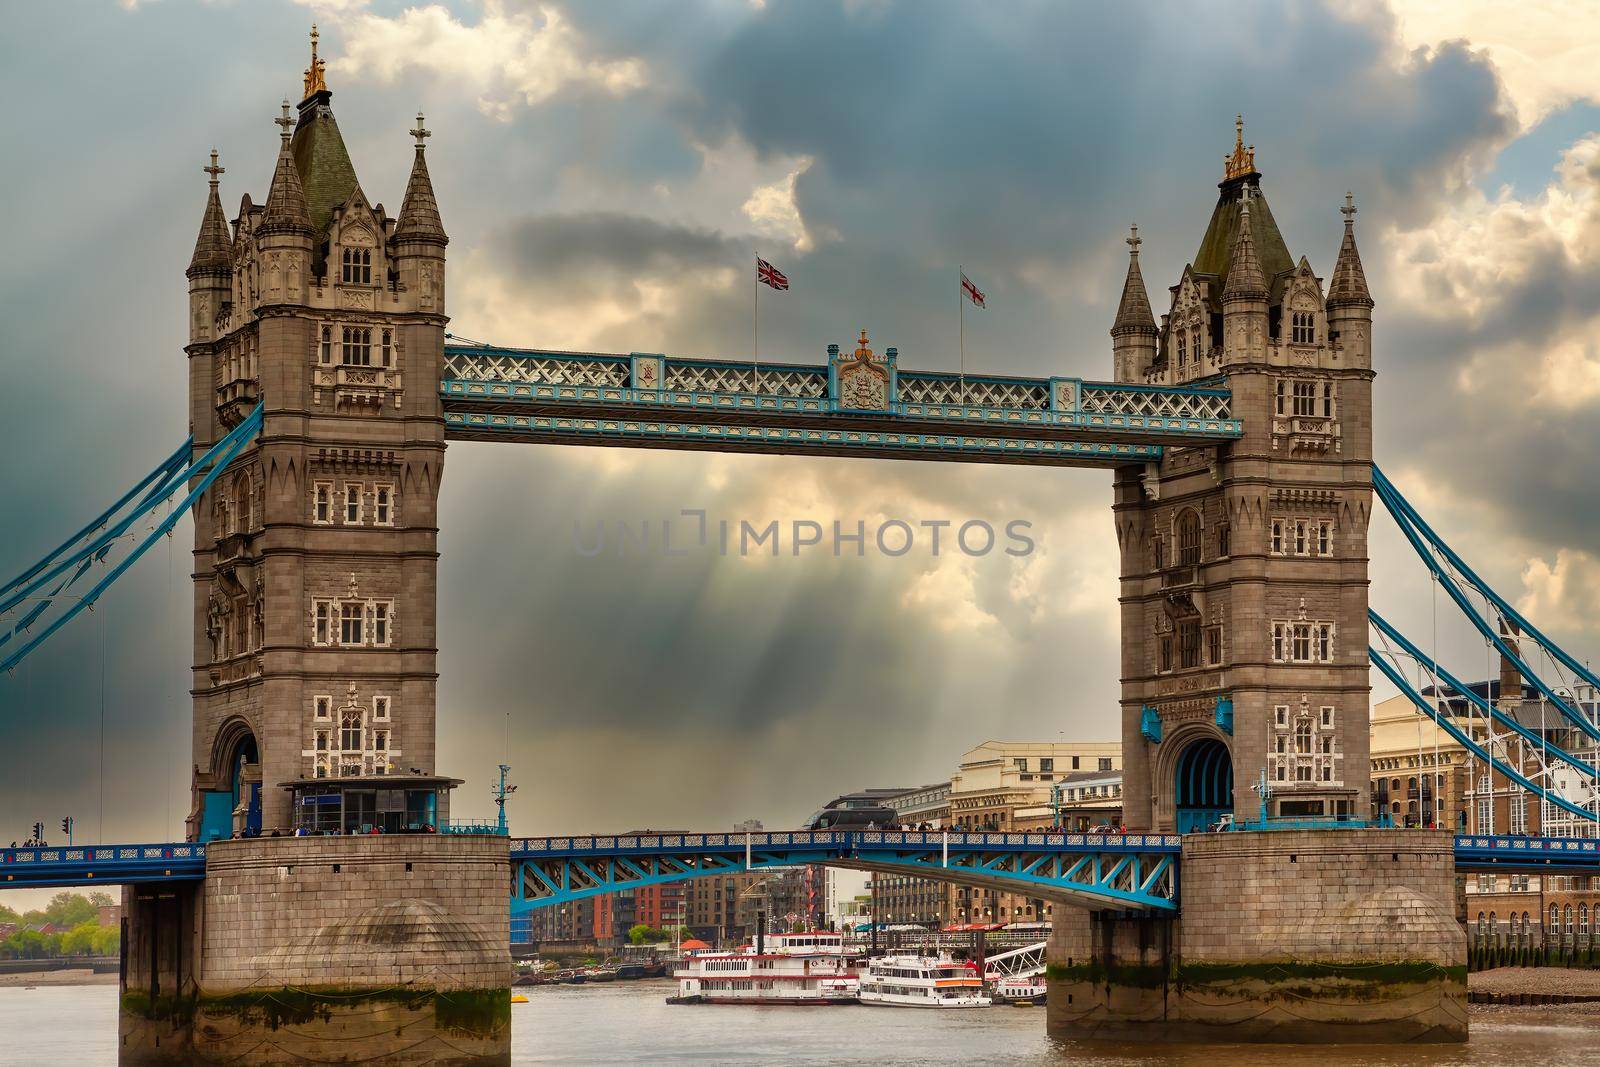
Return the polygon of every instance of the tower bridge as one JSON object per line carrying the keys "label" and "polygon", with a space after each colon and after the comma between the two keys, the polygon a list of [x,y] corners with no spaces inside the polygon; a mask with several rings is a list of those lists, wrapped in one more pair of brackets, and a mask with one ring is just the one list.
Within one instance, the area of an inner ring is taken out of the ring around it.
{"label": "tower bridge", "polygon": [[[188,276],[188,441],[104,513],[0,590],[6,670],[96,599],[152,542],[131,532],[175,497],[193,513],[192,797],[184,843],[2,851],[0,885],[127,884],[123,1059],[156,1061],[176,1048],[227,1059],[261,1046],[249,1006],[276,988],[323,989],[316,1025],[277,1040],[284,1063],[313,1052],[318,1035],[370,1010],[403,1039],[484,1063],[508,1054],[506,914],[612,890],[735,869],[813,861],[1013,888],[1061,900],[1050,945],[1052,1031],[1207,1036],[1224,1024],[1234,1039],[1459,1040],[1465,1036],[1465,938],[1454,901],[1457,869],[1593,864],[1593,844],[1367,828],[1369,661],[1481,760],[1541,799],[1596,819],[1552,784],[1555,764],[1595,771],[1581,754],[1542,744],[1534,766],[1511,766],[1503,706],[1472,707],[1466,724],[1410,680],[1426,673],[1438,694],[1442,668],[1368,610],[1368,531],[1375,492],[1430,569],[1518,675],[1565,672],[1536,686],[1550,708],[1592,739],[1600,730],[1572,687],[1600,682],[1481,581],[1372,465],[1373,312],[1347,194],[1328,281],[1283,241],[1241,126],[1198,250],[1155,318],[1134,232],[1111,336],[1111,380],[918,370],[862,335],[813,364],[447,343],[446,229],[429,173],[422,115],[399,213],[390,217],[364,190],[338,128],[315,39],[300,104],[279,117],[279,150],[264,199],[224,212],[214,155]],[[1127,836],[854,833],[527,839],[402,831],[448,827],[452,780],[436,768],[438,492],[451,439],[1093,467],[1112,471],[1111,519],[1120,554],[1120,706]],[[84,595],[74,584],[117,552],[125,557]],[[1266,829],[1193,834],[1225,816]],[[385,993],[404,979],[416,995],[399,1005]],[[398,1055],[390,1038],[375,1035],[372,1055]]]}

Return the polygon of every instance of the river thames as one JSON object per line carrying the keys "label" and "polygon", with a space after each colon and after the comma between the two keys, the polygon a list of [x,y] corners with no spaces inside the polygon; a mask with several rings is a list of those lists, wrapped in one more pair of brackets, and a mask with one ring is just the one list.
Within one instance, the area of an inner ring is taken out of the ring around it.
{"label": "river thames", "polygon": [[[1057,1044],[1045,1038],[1043,1009],[1009,1008],[943,1012],[854,1007],[820,1009],[725,1006],[668,1006],[663,999],[674,987],[668,981],[528,988],[529,1003],[512,1005],[514,1064],[605,1065],[620,1063],[724,1065],[763,1062],[788,1065],[899,1064],[915,1065],[984,1064],[1119,1067],[1136,1064],[1265,1067],[1327,1067],[1331,1063],[1361,1067],[1451,1067],[1455,1065],[1600,1065],[1600,1016],[1537,1014],[1533,1009],[1473,1011],[1471,1041],[1465,1046],[1312,1047],[1227,1045],[1130,1047],[1081,1043]],[[103,1067],[116,1064],[116,985],[0,988],[0,1063],[22,1067],[69,1064]]]}

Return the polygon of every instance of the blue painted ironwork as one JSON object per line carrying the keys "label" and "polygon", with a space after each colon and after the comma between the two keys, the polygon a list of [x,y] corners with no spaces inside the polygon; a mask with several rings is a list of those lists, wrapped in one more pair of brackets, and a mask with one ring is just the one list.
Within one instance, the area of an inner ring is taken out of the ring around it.
{"label": "blue painted ironwork", "polygon": [[[114,541],[124,535],[131,526],[196,478],[189,491],[169,513],[85,594],[73,597],[74,602],[35,636],[0,660],[0,672],[8,671],[84,609],[91,608],[108,587],[159,540],[167,534],[261,428],[264,410],[259,403],[242,421],[198,459],[180,471],[168,470],[166,464],[156,470],[162,474],[150,476],[123,499],[131,499],[143,485],[155,482],[137,507],[128,515],[97,538],[52,564],[51,556],[28,570],[31,578],[23,577],[8,583],[10,591],[0,596],[0,612],[10,611],[42,588],[77,566],[77,571],[45,598],[45,603],[30,611],[20,624],[31,623],[94,559],[103,559]],[[52,556],[60,556],[80,537],[59,548]],[[20,632],[21,624],[11,632]]]}
{"label": "blue painted ironwork", "polygon": [[198,843],[158,843],[154,844],[121,844],[94,846],[16,848],[0,849],[0,888],[84,886],[98,884],[127,884],[170,881],[194,881],[205,877],[205,845]]}
{"label": "blue painted ironwork", "polygon": [[1570,723],[1595,741],[1600,741],[1600,728],[1580,710],[1569,706],[1497,631],[1482,618],[1435,556],[1435,551],[1506,619],[1515,623],[1525,637],[1530,638],[1555,659],[1590,684],[1600,689],[1600,679],[1545,636],[1480,578],[1422,518],[1375,465],[1372,469],[1376,493],[1420,557],[1470,622]]}
{"label": "blue painted ironwork", "polygon": [[888,872],[1016,891],[1095,909],[1168,912],[1177,910],[1177,863],[1182,841],[1177,835],[878,831],[869,830],[512,839],[513,915],[625,889],[752,870],[815,864]]}
{"label": "blue painted ironwork", "polygon": [[1232,736],[1234,727],[1234,706],[1230,697],[1223,695],[1218,695],[1214,715],[1214,724],[1225,734]]}
{"label": "blue painted ironwork", "polygon": [[1516,835],[1456,835],[1453,841],[1457,870],[1489,869],[1511,867],[1575,867],[1593,870],[1600,867],[1600,838],[1553,838]]}
{"label": "blue painted ironwork", "polygon": [[[526,440],[775,452],[850,454],[1084,465],[1137,463],[1158,460],[1163,446],[1217,443],[1242,436],[1241,422],[1230,415],[1231,394],[1225,389],[1086,382],[1075,378],[972,376],[901,370],[895,349],[869,358],[843,356],[831,345],[828,363],[820,366],[677,358],[650,353],[579,353],[448,345],[441,391],[449,434],[458,437],[517,436]],[[868,388],[851,389],[842,384],[846,376],[872,378]]]}
{"label": "blue painted ironwork", "polygon": [[1140,731],[1143,738],[1152,743],[1160,743],[1162,736],[1162,722],[1158,709],[1150,705],[1144,705],[1141,710]]}

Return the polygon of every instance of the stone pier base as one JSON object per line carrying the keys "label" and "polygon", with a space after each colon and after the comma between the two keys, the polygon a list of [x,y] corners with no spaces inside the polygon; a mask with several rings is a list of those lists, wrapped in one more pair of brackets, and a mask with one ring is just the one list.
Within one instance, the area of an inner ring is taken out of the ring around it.
{"label": "stone pier base", "polygon": [[1465,933],[1456,919],[1453,847],[1449,833],[1384,829],[1221,833],[1185,837],[1181,871],[1181,916],[1173,919],[1141,918],[1058,909],[1049,950],[1048,1019],[1052,1036],[1211,1042],[1376,1043],[1465,1041],[1467,1034]]}
{"label": "stone pier base", "polygon": [[505,838],[419,835],[383,837],[263,838],[208,845],[207,878],[199,887],[127,888],[128,950],[123,969],[120,1060],[123,1064],[218,1063],[509,1064],[510,1049],[510,969],[507,916],[508,846]]}

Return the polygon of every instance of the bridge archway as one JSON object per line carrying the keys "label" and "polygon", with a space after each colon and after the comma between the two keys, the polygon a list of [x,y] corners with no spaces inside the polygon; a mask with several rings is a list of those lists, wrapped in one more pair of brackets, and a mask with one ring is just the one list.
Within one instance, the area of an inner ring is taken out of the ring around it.
{"label": "bridge archway", "polygon": [[241,717],[234,717],[223,724],[216,734],[211,771],[211,788],[203,791],[199,840],[204,841],[230,838],[236,829],[256,834],[262,827],[261,758],[255,733],[248,721]]}
{"label": "bridge archway", "polygon": [[1225,814],[1230,814],[1234,811],[1232,758],[1227,745],[1219,738],[1212,736],[1200,736],[1188,742],[1177,755],[1174,776],[1175,829],[1179,833],[1202,831]]}

